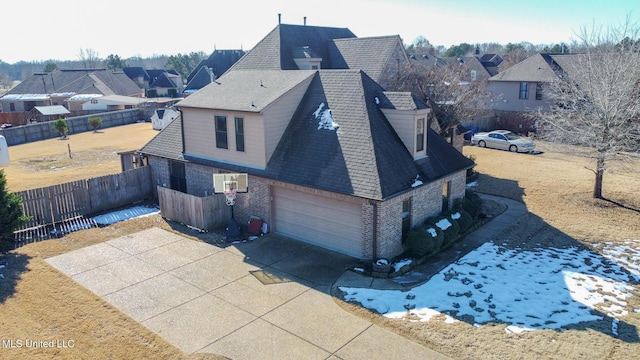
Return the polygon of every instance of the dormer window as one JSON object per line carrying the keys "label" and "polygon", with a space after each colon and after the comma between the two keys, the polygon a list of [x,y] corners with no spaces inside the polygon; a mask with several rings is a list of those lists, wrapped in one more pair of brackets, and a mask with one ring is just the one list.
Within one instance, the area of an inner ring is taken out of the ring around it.
{"label": "dormer window", "polygon": [[317,55],[308,45],[303,47],[297,47],[292,49],[292,55],[295,62],[299,70],[317,70],[321,68],[321,64],[322,58]]}
{"label": "dormer window", "polygon": [[424,150],[425,136],[425,119],[423,118],[418,118],[416,124],[416,152],[420,152]]}

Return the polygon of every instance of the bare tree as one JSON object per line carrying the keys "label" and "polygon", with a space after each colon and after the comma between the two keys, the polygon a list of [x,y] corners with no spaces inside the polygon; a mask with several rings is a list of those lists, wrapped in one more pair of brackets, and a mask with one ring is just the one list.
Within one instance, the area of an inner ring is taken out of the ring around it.
{"label": "bare tree", "polygon": [[91,49],[82,49],[81,47],[78,57],[82,64],[85,69],[90,69],[99,68],[102,64],[103,61],[99,58],[99,54],[95,51]]}
{"label": "bare tree", "polygon": [[632,152],[637,152],[640,146],[640,45],[638,27],[628,19],[625,23],[616,27],[601,27],[594,25],[589,28],[585,27],[580,31],[578,40],[574,47],[585,51],[580,54],[559,56],[555,59],[560,62],[558,69],[558,80],[551,83],[544,89],[554,101],[549,111],[541,111],[538,115],[542,121],[541,134],[544,138],[557,142],[582,146],[590,148],[595,165],[593,171],[595,175],[593,198],[602,198],[603,178],[607,163],[612,160],[624,159]]}
{"label": "bare tree", "polygon": [[418,62],[408,64],[398,73],[385,79],[386,89],[393,91],[408,91],[413,93],[428,104],[432,109],[432,113],[439,123],[443,131],[447,131],[453,126],[457,125],[460,121],[482,115],[484,110],[487,97],[486,90],[486,80],[479,77],[474,79],[473,70],[463,62],[446,62],[440,59],[427,60],[423,58]]}

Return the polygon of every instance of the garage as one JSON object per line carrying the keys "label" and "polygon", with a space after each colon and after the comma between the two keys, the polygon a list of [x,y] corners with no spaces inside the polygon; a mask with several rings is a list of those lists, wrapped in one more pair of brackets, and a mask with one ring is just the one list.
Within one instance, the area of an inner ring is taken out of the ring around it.
{"label": "garage", "polygon": [[362,259],[362,216],[361,205],[324,197],[284,188],[272,187],[274,219],[274,231],[286,236]]}

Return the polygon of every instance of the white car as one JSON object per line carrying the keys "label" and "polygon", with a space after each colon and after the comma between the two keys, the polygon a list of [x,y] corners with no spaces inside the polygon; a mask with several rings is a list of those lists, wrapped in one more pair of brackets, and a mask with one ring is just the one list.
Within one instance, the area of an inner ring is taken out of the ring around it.
{"label": "white car", "polygon": [[471,143],[480,147],[485,147],[497,149],[508,150],[512,152],[524,152],[528,153],[533,152],[535,145],[530,139],[518,135],[507,130],[496,130],[489,132],[481,132],[474,134],[471,139]]}

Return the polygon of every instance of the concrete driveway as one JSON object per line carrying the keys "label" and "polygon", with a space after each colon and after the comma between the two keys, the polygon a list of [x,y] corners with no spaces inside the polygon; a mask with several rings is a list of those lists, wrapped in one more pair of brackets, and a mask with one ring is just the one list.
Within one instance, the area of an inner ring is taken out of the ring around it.
{"label": "concrete driveway", "polygon": [[154,228],[49,258],[47,262],[186,353],[215,353],[234,359],[369,359],[373,358],[442,359],[442,355],[351,314],[337,305],[329,294],[331,286],[356,259],[276,235],[264,236],[254,241],[220,247],[192,240],[158,228]]}

